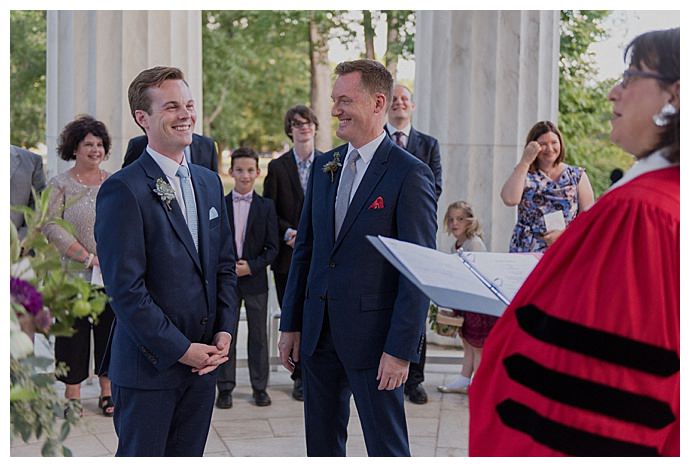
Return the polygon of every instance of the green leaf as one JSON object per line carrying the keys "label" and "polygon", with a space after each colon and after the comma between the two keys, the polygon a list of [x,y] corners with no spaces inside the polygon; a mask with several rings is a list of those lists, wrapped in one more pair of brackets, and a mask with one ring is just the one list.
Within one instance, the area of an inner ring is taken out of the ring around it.
{"label": "green leaf", "polygon": [[52,457],[56,456],[57,452],[56,451],[56,446],[57,448],[55,441],[49,439],[47,440],[46,440],[42,447],[41,451],[41,455],[44,457]]}
{"label": "green leaf", "polygon": [[58,439],[60,442],[64,442],[65,440],[68,436],[70,432],[70,424],[66,421],[64,421],[61,426],[60,431],[60,433]]}

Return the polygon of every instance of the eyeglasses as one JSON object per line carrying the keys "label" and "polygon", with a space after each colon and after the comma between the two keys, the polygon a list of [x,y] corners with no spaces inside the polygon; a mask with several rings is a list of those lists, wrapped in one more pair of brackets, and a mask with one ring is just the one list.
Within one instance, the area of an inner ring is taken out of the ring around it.
{"label": "eyeglasses", "polygon": [[646,78],[655,79],[663,82],[670,83],[674,82],[675,80],[671,78],[661,75],[657,73],[649,72],[638,70],[633,70],[629,69],[624,71],[622,79],[620,82],[621,87],[625,89],[633,78]]}
{"label": "eyeglasses", "polygon": [[291,123],[291,127],[294,128],[300,128],[308,126],[312,124],[312,122],[306,121],[302,122],[294,120]]}

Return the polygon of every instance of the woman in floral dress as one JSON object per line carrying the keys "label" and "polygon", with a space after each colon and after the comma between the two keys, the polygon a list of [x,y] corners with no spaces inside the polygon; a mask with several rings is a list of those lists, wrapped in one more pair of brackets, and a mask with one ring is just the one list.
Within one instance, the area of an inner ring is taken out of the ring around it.
{"label": "woman in floral dress", "polygon": [[584,168],[571,166],[564,163],[566,151],[562,136],[556,125],[548,121],[542,121],[534,125],[528,135],[526,145],[521,159],[504,185],[501,192],[501,198],[507,206],[518,206],[518,217],[510,243],[510,252],[542,252],[560,236],[562,230],[547,231],[544,215],[557,211],[562,211],[566,226],[574,219],[576,215],[590,207],[594,201],[593,191]]}

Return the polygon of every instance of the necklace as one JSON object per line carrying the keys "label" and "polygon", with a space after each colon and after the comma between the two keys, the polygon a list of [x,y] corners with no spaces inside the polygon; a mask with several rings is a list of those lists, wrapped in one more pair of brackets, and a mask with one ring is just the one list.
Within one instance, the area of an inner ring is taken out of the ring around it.
{"label": "necklace", "polygon": [[[92,186],[84,182],[77,171],[76,172],[73,167],[72,172],[75,176],[78,182],[83,185],[90,186]],[[97,184],[98,185],[102,184],[104,180],[105,176],[105,172],[103,170],[99,169],[99,180]]]}

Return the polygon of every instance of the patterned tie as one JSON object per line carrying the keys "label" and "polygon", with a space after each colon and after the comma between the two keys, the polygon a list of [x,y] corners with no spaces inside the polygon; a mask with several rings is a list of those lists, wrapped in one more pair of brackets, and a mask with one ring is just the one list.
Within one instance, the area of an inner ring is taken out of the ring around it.
{"label": "patterned tie", "polygon": [[186,218],[188,227],[194,242],[195,247],[198,252],[198,218],[196,205],[192,190],[189,169],[181,164],[176,173],[176,175],[180,178],[180,182],[183,198],[185,204]]}
{"label": "patterned tie", "polygon": [[335,236],[337,237],[341,228],[349,206],[351,192],[357,171],[356,167],[356,163],[360,156],[357,150],[354,150],[350,155],[347,166],[343,168],[343,172],[339,183],[335,208]]}
{"label": "patterned tie", "polygon": [[299,160],[298,164],[300,183],[304,192],[306,193],[306,187],[308,180],[309,173],[308,169],[309,169],[308,165],[309,161],[307,160]]}
{"label": "patterned tie", "polygon": [[394,134],[395,138],[395,143],[402,148],[405,148],[405,146],[403,142],[403,139],[404,133],[400,131],[396,131]]}

